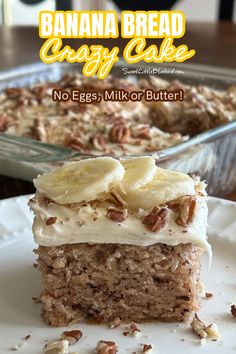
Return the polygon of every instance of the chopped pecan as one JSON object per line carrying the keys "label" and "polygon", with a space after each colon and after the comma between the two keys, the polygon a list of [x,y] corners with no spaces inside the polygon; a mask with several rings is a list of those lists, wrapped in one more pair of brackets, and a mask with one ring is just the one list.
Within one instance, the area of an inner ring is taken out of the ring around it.
{"label": "chopped pecan", "polygon": [[123,332],[124,337],[125,336],[129,336],[128,335],[134,336],[136,337],[140,335],[142,331],[140,330],[135,322],[130,322],[132,323],[128,326],[130,327],[127,327],[127,331]]}
{"label": "chopped pecan", "polygon": [[43,142],[47,142],[47,139],[48,133],[46,128],[44,122],[40,121],[37,117],[33,122],[33,126],[31,128],[31,133],[33,138]]}
{"label": "chopped pecan", "polygon": [[102,135],[98,133],[99,134],[95,134],[93,138],[92,136],[92,143],[95,149],[100,150],[104,150],[106,148],[106,144],[105,140]]}
{"label": "chopped pecan", "polygon": [[64,146],[66,146],[78,151],[83,152],[87,152],[88,150],[86,144],[80,139],[81,138],[76,136],[70,135],[72,136],[67,137],[64,142]]}
{"label": "chopped pecan", "polygon": [[7,88],[5,91],[7,95],[11,97],[15,97],[19,96],[23,93],[23,89],[14,87],[10,87],[12,88]]}
{"label": "chopped pecan", "polygon": [[144,344],[142,349],[142,353],[151,354],[153,348],[152,345],[150,345]]}
{"label": "chopped pecan", "polygon": [[63,337],[61,338],[68,340],[70,346],[71,345],[72,345],[78,342],[82,336],[82,331],[78,330],[74,330],[76,329],[69,331],[64,331],[61,336]]}
{"label": "chopped pecan", "polygon": [[186,195],[178,198],[175,200],[168,202],[168,207],[174,211],[179,213],[175,221],[179,226],[185,227],[192,222],[194,217],[196,205],[196,199],[195,197],[190,195]]}
{"label": "chopped pecan", "polygon": [[111,130],[110,129],[109,137],[110,141],[114,143],[118,143],[123,144],[121,143],[126,143],[129,141],[131,133],[130,130],[131,129],[124,124],[115,124]]}
{"label": "chopped pecan", "polygon": [[116,203],[119,207],[123,208],[127,207],[127,203],[126,202],[114,188],[112,188],[110,192],[111,195]]}
{"label": "chopped pecan", "polygon": [[180,211],[179,215],[176,220],[176,222],[179,226],[183,226],[184,227],[191,223],[193,220],[196,204],[196,198],[192,196],[184,196],[186,197],[182,197],[182,204],[180,207]]}
{"label": "chopped pecan", "polygon": [[49,217],[46,221],[46,225],[48,226],[56,223],[57,217]]}
{"label": "chopped pecan", "polygon": [[121,210],[113,208],[108,208],[106,216],[111,220],[117,222],[122,222],[126,219],[127,213],[127,209]]}
{"label": "chopped pecan", "polygon": [[150,133],[150,128],[147,124],[147,126],[143,126],[133,131],[133,134],[134,138],[137,138],[149,140],[151,138]]}
{"label": "chopped pecan", "polygon": [[121,322],[120,318],[115,318],[114,321],[112,321],[109,325],[109,326],[111,329],[116,328],[120,326]]}
{"label": "chopped pecan", "polygon": [[213,294],[209,292],[206,292],[205,295],[207,299],[208,297],[208,299],[213,297]]}
{"label": "chopped pecan", "polygon": [[166,208],[162,208],[154,207],[150,213],[144,217],[143,222],[151,231],[155,232],[160,230],[165,226],[168,209]]}
{"label": "chopped pecan", "polygon": [[118,351],[118,347],[117,343],[116,343],[112,341],[104,341],[102,340],[98,342],[95,351],[96,354],[116,354]]}
{"label": "chopped pecan", "polygon": [[232,305],[231,306],[231,313],[233,317],[236,317],[236,305],[234,304]]}
{"label": "chopped pecan", "polygon": [[0,115],[0,132],[4,132],[6,130],[7,126],[7,120],[6,116],[2,115]]}

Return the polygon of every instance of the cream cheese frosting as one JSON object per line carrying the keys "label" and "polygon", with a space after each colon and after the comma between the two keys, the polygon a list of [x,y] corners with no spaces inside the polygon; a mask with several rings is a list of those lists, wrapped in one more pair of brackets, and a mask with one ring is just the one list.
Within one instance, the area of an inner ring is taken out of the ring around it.
{"label": "cream cheese frosting", "polygon": [[[93,244],[102,243],[115,243],[147,246],[158,243],[163,243],[171,246],[175,246],[181,243],[193,243],[206,250],[211,258],[211,247],[206,238],[207,218],[208,212],[204,182],[194,180],[187,175],[179,172],[165,170],[157,167],[155,163],[155,157],[143,157],[127,160],[119,160],[108,157],[89,159],[79,162],[67,163],[56,171],[40,176],[34,181],[37,191],[36,196],[30,200],[29,205],[35,216],[33,227],[35,242],[40,245],[50,247],[66,244],[85,243]],[[164,210],[165,217],[163,221],[158,219],[162,223],[153,229],[145,220],[154,210]],[[123,219],[110,218],[108,214],[110,209],[121,214]],[[185,221],[179,218],[183,217]]]}
{"label": "cream cheese frosting", "polygon": [[[147,246],[158,243],[164,243],[168,245],[175,246],[181,243],[193,243],[198,245],[204,249],[211,255],[211,247],[206,239],[207,211],[207,206],[205,198],[201,197],[197,202],[196,211],[196,216],[188,227],[181,227],[175,223],[175,212],[170,211],[166,225],[158,232],[150,232],[142,222],[142,215],[146,213],[143,209],[129,213],[128,217],[122,222],[114,222],[106,217],[106,210],[109,203],[104,203],[95,209],[89,204],[76,208],[67,207],[53,202],[49,203],[47,207],[40,205],[37,200],[30,203],[30,206],[36,215],[33,227],[33,231],[36,243],[43,246],[57,246],[65,244],[84,243],[112,243],[129,244],[143,246]],[[45,223],[47,219],[57,216],[56,222],[49,226]]]}

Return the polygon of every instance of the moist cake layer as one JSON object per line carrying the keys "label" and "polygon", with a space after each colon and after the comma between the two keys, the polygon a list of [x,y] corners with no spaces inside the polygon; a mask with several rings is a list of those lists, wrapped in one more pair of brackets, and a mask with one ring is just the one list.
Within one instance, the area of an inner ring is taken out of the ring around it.
{"label": "moist cake layer", "polygon": [[85,319],[90,319],[100,322],[109,322],[118,317],[124,321],[184,321],[195,312],[199,310],[199,303],[198,299],[200,263],[202,249],[191,244],[180,245],[173,247],[162,244],[158,244],[147,247],[115,244],[106,244],[90,245],[83,243],[81,244],[67,245],[55,247],[39,247],[37,251],[40,269],[43,275],[43,285],[44,289],[41,296],[43,307],[43,316],[47,323],[57,326],[62,326]]}

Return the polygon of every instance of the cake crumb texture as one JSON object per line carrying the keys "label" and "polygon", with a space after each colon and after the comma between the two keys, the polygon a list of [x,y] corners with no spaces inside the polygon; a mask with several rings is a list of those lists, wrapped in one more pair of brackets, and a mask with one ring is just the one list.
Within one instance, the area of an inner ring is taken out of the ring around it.
{"label": "cake crumb texture", "polygon": [[176,321],[181,322],[186,320],[199,310],[199,302],[198,298],[200,265],[202,249],[190,243],[173,246],[158,243],[147,247],[131,245],[113,244],[97,244],[77,243],[77,244],[52,247],[39,246],[37,250],[39,267],[42,273],[43,285],[43,291],[40,298],[43,306],[42,316],[48,324],[55,326],[63,326],[83,320],[91,320],[96,322],[109,323],[118,318],[122,321],[134,321],[138,322],[147,321]]}

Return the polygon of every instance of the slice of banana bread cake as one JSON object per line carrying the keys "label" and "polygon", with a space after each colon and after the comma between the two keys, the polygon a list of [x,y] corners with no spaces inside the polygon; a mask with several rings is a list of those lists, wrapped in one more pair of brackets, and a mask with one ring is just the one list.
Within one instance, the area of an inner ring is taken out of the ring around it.
{"label": "slice of banana bread cake", "polygon": [[109,157],[99,157],[78,162],[68,163],[57,170],[40,176],[34,181],[37,191],[35,196],[28,202],[35,215],[33,230],[35,241],[39,246],[37,251],[39,267],[42,273],[43,289],[40,298],[43,305],[43,317],[47,323],[56,326],[62,326],[85,319],[91,319],[100,322],[109,322],[118,317],[124,321],[184,321],[199,309],[199,277],[202,253],[206,250],[211,254],[211,248],[206,238],[207,212],[206,196],[204,183],[178,172],[169,171],[156,167],[154,157],[143,157],[120,161]]}

